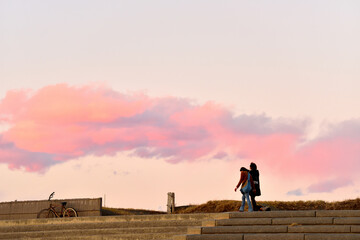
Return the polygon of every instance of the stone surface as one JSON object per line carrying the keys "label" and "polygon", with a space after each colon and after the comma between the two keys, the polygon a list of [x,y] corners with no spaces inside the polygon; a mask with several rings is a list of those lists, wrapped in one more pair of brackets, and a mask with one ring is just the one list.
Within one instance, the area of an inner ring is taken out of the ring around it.
{"label": "stone surface", "polygon": [[172,239],[175,240],[243,240],[244,235],[242,234],[213,234],[209,235],[190,235],[176,236]]}
{"label": "stone surface", "polygon": [[216,220],[216,226],[224,226],[249,225],[267,225],[272,223],[272,219],[270,218],[239,218],[235,219],[226,219]]}
{"label": "stone surface", "polygon": [[311,233],[350,233],[351,231],[351,227],[346,225],[342,226],[324,225],[312,225],[308,226],[289,226],[288,228],[288,232],[299,233],[306,233],[304,232]]}
{"label": "stone surface", "polygon": [[217,222],[216,220],[212,219],[210,220],[205,220],[202,222],[202,226],[205,227],[211,227],[216,226]]}
{"label": "stone surface", "polygon": [[230,233],[286,233],[287,231],[287,227],[285,226],[234,226],[219,226],[217,227],[206,227],[202,228],[202,234],[211,234]]}
{"label": "stone surface", "polygon": [[304,240],[304,234],[298,234],[289,233],[285,234],[244,234],[244,240]]}
{"label": "stone surface", "polygon": [[255,212],[234,212],[230,213],[230,218],[250,218],[248,217],[255,218],[267,218],[272,217],[270,218],[275,218],[284,217],[282,218],[291,217],[315,217],[315,211],[266,211],[264,212],[259,211]]}
{"label": "stone surface", "polygon": [[301,217],[297,217],[293,218],[273,218],[272,221],[273,224],[289,225],[293,224],[304,225],[310,225],[319,224],[321,225],[328,224],[326,225],[334,223],[333,222],[333,218],[329,217],[325,218],[315,217],[307,217],[299,218]]}
{"label": "stone surface", "polygon": [[360,217],[360,210],[320,210],[316,211],[316,216],[319,217]]}
{"label": "stone surface", "polygon": [[334,224],[356,224],[360,225],[360,217],[346,217],[342,218],[334,218]]}
{"label": "stone surface", "polygon": [[187,230],[187,234],[202,234],[202,227],[189,227]]}
{"label": "stone surface", "polygon": [[333,213],[329,214],[338,216],[346,214],[348,217],[315,217],[314,210],[307,213],[301,211],[297,214],[292,211],[285,215],[286,211],[277,214],[274,210],[273,214],[248,214],[238,218],[231,218],[232,213],[210,214],[173,214],[151,215],[107,216],[72,218],[50,219],[4,220],[0,222],[0,239],[80,239],[134,239],[191,240],[282,240],[332,240],[336,239],[343,240],[360,240],[360,222],[355,211],[353,215],[349,213]]}
{"label": "stone surface", "polygon": [[351,226],[351,232],[358,233],[360,233],[360,226],[356,225],[357,226]]}
{"label": "stone surface", "polygon": [[360,238],[360,234],[305,234],[305,240],[359,240]]}

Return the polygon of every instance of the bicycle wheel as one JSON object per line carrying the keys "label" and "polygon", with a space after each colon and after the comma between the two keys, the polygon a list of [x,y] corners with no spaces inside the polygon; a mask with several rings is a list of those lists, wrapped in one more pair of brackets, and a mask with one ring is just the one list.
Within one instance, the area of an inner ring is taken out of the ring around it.
{"label": "bicycle wheel", "polygon": [[63,214],[63,217],[76,217],[78,216],[76,210],[72,208],[66,208]]}
{"label": "bicycle wheel", "polygon": [[55,218],[56,216],[54,212],[50,209],[44,209],[42,210],[38,213],[37,218]]}

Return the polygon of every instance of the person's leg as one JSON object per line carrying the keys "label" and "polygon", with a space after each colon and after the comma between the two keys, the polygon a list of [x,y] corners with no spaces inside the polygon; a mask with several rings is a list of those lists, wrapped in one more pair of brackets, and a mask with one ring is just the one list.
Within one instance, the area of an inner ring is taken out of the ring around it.
{"label": "person's leg", "polygon": [[249,198],[249,193],[246,193],[246,198],[248,205],[248,211],[251,212],[253,211],[252,205]]}
{"label": "person's leg", "polygon": [[258,207],[256,203],[255,196],[255,194],[254,193],[250,193],[251,200],[252,206],[254,211],[258,211]]}
{"label": "person's leg", "polygon": [[240,208],[239,207],[239,211],[244,211],[245,203],[245,194],[242,194],[242,204]]}

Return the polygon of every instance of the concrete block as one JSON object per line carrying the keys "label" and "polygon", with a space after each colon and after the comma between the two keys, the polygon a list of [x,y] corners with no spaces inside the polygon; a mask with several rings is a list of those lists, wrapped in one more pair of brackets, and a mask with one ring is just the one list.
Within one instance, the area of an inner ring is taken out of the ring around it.
{"label": "concrete block", "polygon": [[210,216],[214,219],[229,219],[231,214],[230,212],[226,212],[224,213],[214,213]]}
{"label": "concrete block", "polygon": [[244,234],[244,240],[304,240],[304,234],[290,233],[286,233],[288,234]]}
{"label": "concrete block", "polygon": [[187,234],[202,234],[202,227],[189,227],[187,230]]}
{"label": "concrete block", "polygon": [[360,224],[360,217],[345,217],[341,218],[334,218],[334,224],[340,224],[338,225],[347,224]]}
{"label": "concrete block", "polygon": [[210,219],[212,220],[206,220],[202,221],[202,226],[205,227],[212,227],[216,226],[216,222],[219,220]]}
{"label": "concrete block", "polygon": [[176,235],[172,237],[172,240],[187,240],[187,235]]}
{"label": "concrete block", "polygon": [[359,240],[360,238],[360,234],[305,234],[305,240]]}
{"label": "concrete block", "polygon": [[322,225],[331,224],[333,223],[333,218],[329,217],[305,217],[301,218],[273,218],[272,220],[272,224],[279,225],[277,224],[286,225],[296,224],[301,225],[313,225],[318,224]]}
{"label": "concrete block", "polygon": [[287,226],[260,226],[262,227],[256,226],[220,226],[216,227],[206,227],[202,228],[202,234],[215,234],[234,233],[286,233],[287,231]]}
{"label": "concrete block", "polygon": [[213,234],[209,235],[207,234],[205,235],[186,235],[186,238],[181,238],[173,237],[173,240],[243,240],[244,235],[242,234]]}
{"label": "concrete block", "polygon": [[263,212],[259,211],[255,211],[257,212],[231,212],[230,214],[230,218],[266,218],[268,217],[273,218],[284,217],[282,218],[291,217],[314,217],[315,215],[315,211],[267,211]]}
{"label": "concrete block", "polygon": [[316,216],[319,217],[360,217],[360,210],[317,210],[316,212]]}
{"label": "concrete block", "polygon": [[358,233],[360,233],[360,226],[358,225],[354,226],[351,226],[351,232]]}
{"label": "concrete block", "polygon": [[270,218],[234,218],[230,219],[226,219],[216,220],[216,226],[230,226],[247,225],[271,225],[272,223],[272,219]]}
{"label": "concrete block", "polygon": [[297,233],[349,233],[352,231],[351,230],[350,226],[345,226],[323,225],[311,225],[309,226],[289,226],[288,228],[288,232]]}

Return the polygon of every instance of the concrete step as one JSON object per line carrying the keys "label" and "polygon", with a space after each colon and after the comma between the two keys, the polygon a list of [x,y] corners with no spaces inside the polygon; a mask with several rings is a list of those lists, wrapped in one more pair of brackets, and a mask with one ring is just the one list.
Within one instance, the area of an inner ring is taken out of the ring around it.
{"label": "concrete step", "polygon": [[356,225],[353,226],[349,225],[336,225],[338,226],[330,225],[308,225],[304,226],[300,225],[291,226],[280,225],[282,226],[276,225],[260,225],[254,226],[248,225],[250,226],[227,226],[205,227],[196,227],[188,228],[188,234],[216,234],[239,233],[360,233],[360,226]]}
{"label": "concrete step", "polygon": [[[168,233],[170,234],[167,234],[168,238],[162,238],[167,236],[164,234],[160,236],[158,235],[151,235],[146,238],[142,238],[142,236],[126,235],[128,236],[122,235],[123,236],[116,235],[112,235],[94,236],[85,236],[87,237],[81,236],[60,236],[48,238],[45,239],[50,240],[85,240],[83,239],[90,240],[137,240],[135,239],[144,240],[152,240],[156,239],[163,240],[172,240],[171,237],[173,236],[172,233]],[[32,240],[42,240],[45,238],[29,238]]]}
{"label": "concrete step", "polygon": [[360,211],[273,211],[271,212],[235,212],[211,214],[140,215],[92,217],[46,219],[18,220],[10,220],[0,221],[0,239],[134,239],[145,240],[156,239],[169,240],[202,239],[217,240],[237,239],[244,240],[284,240],[328,240],[338,239],[351,240],[355,239],[360,240]]}
{"label": "concrete step", "polygon": [[11,220],[0,221],[0,239],[170,239],[175,235],[186,234],[187,227],[196,226],[201,226],[202,220],[212,218],[219,214],[183,214],[179,215],[152,215],[120,216],[92,217],[67,218],[45,219]]}
{"label": "concrete step", "polygon": [[4,226],[0,226],[0,233],[13,232],[21,232],[44,231],[66,230],[77,229],[96,229],[119,228],[139,228],[162,227],[180,227],[201,226],[202,222],[201,220],[161,220],[159,221],[140,221],[118,222],[86,222],[78,223],[80,222],[71,223],[71,222],[47,224],[31,225],[23,225],[15,226],[17,225]]}
{"label": "concrete step", "polygon": [[185,234],[189,226],[201,226],[202,220],[212,218],[220,214],[182,214],[180,215],[162,215],[118,216],[96,217],[70,218],[42,219],[0,221],[0,239],[90,239],[171,239],[174,235]]}
{"label": "concrete step", "polygon": [[182,235],[174,236],[172,240],[360,240],[360,234],[327,234],[319,233],[315,234],[291,233],[280,233],[266,234],[260,233],[258,234],[217,234],[195,235]]}
{"label": "concrete step", "polygon": [[111,216],[89,217],[65,218],[43,219],[36,219],[14,220],[0,220],[0,226],[25,225],[55,224],[60,222],[61,223],[76,223],[99,222],[122,222],[145,221],[149,221],[172,220],[200,220],[218,218],[218,214],[220,216],[224,215],[223,219],[228,217],[227,213],[198,213],[196,214],[169,214],[147,215],[133,215]]}
{"label": "concrete step", "polygon": [[360,210],[313,210],[307,211],[309,210],[305,211],[278,211],[260,212],[262,211],[254,212],[234,212],[226,213],[224,214],[228,214],[228,218],[250,218],[248,217],[255,218],[283,218],[306,217],[360,217]]}
{"label": "concrete step", "polygon": [[256,240],[260,239],[265,240],[298,240],[310,240],[355,239],[360,240],[360,211],[356,210],[336,211],[337,210],[327,211],[284,211],[262,212],[229,212],[226,216],[222,215],[220,219],[213,219],[203,220],[201,227],[189,227],[187,235],[174,236],[172,240],[183,240],[187,239],[194,240],[200,239],[219,240],[235,239],[246,240]]}
{"label": "concrete step", "polygon": [[99,229],[80,229],[76,230],[74,229],[70,230],[52,231],[38,231],[26,232],[0,233],[0,239],[6,239],[43,238],[49,238],[64,237],[71,236],[72,238],[77,237],[83,238],[89,236],[116,236],[121,237],[125,239],[130,239],[129,236],[133,236],[133,238],[144,239],[153,239],[154,236],[159,239],[164,239],[174,236],[172,235],[182,234],[186,233],[188,227],[166,227],[162,228],[151,227],[149,228],[121,228]]}
{"label": "concrete step", "polygon": [[238,218],[226,219],[214,220],[216,219],[206,220],[202,221],[202,226],[206,227],[217,226],[230,226],[253,225],[312,225],[316,224],[321,225],[327,225],[331,224],[338,225],[345,225],[347,224],[360,225],[360,217],[345,217],[341,218],[337,217],[336,218],[330,217],[313,217],[311,218],[307,217],[301,218],[295,217],[297,218]]}
{"label": "concrete step", "polygon": [[45,240],[43,239],[52,240],[85,240],[83,239],[90,240],[171,240],[171,237],[175,234],[173,233],[166,233],[158,234],[160,233],[155,233],[153,234],[125,234],[117,235],[119,234],[113,235],[100,235],[86,236],[82,236],[60,235],[55,237],[51,237],[27,238],[20,238],[18,239]]}

